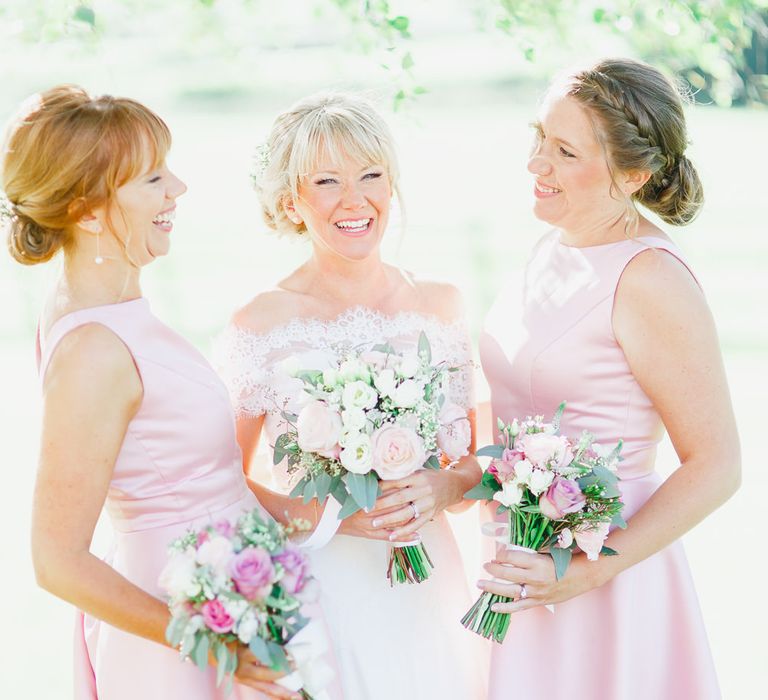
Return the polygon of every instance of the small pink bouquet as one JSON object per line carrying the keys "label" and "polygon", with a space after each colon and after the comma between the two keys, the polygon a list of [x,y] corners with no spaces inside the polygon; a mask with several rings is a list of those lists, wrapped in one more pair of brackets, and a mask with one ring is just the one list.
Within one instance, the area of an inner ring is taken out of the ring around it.
{"label": "small pink bouquet", "polygon": [[[447,399],[446,383],[449,373],[457,369],[442,363],[432,364],[431,348],[426,335],[421,332],[417,352],[410,354],[399,353],[389,344],[378,345],[369,350],[351,352],[334,366],[323,370],[300,370],[294,375],[303,381],[306,401],[298,415],[282,413],[288,428],[276,441],[274,452],[275,465],[287,458],[288,470],[297,480],[290,497],[303,497],[305,504],[315,497],[321,502],[332,496],[341,505],[340,520],[361,509],[371,511],[380,492],[379,481],[402,479],[423,468],[439,469],[442,462],[453,462],[467,454],[471,441],[471,428],[465,410]],[[386,574],[391,583],[419,583],[429,577],[433,565],[424,546],[393,543]]]}
{"label": "small pink bouquet", "polygon": [[[579,547],[592,562],[601,554],[613,556],[617,552],[603,545],[611,525],[625,527],[616,472],[622,446],[621,440],[613,449],[605,449],[594,441],[594,436],[585,431],[577,441],[559,434],[559,424],[566,406],[562,402],[551,423],[545,423],[542,415],[506,424],[499,420],[500,443],[479,449],[477,455],[493,458],[478,485],[465,494],[467,498],[492,500],[498,503],[497,513],[506,515],[506,523],[494,529],[502,534],[497,538],[508,546],[532,552],[546,552],[552,556],[558,581],[565,574],[574,550]],[[484,592],[461,620],[465,627],[500,644],[504,640],[510,621],[510,614],[492,612],[491,606],[498,602],[509,602],[510,598]]]}
{"label": "small pink bouquet", "polygon": [[310,574],[305,556],[287,537],[294,532],[309,529],[309,524],[296,521],[284,527],[255,509],[240,516],[236,524],[223,520],[177,539],[169,547],[169,559],[160,576],[159,584],[167,592],[171,618],[166,631],[168,643],[179,647],[182,658],[190,658],[201,668],[207,667],[210,653],[217,661],[217,686],[227,677],[230,687],[238,662],[235,646],[239,643],[246,645],[260,662],[276,670],[289,672],[292,659],[297,670],[278,681],[309,700],[323,689],[331,672],[320,658],[321,647],[310,648],[310,637],[302,632],[310,621],[301,612],[302,604],[316,599],[318,586]]}

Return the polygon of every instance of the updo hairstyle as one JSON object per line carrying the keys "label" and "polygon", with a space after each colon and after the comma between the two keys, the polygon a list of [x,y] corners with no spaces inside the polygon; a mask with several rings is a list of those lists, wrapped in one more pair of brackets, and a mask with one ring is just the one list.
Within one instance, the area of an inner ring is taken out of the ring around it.
{"label": "updo hairstyle", "polygon": [[[61,85],[34,96],[10,126],[4,143],[1,180],[9,205],[10,226],[8,244],[11,255],[20,263],[30,265],[49,261],[59,250],[73,247],[73,225],[94,208],[112,205],[117,189],[146,170],[156,168],[164,161],[171,144],[171,137],[167,125],[150,110],[134,100],[106,95],[92,97],[82,88],[71,85]],[[147,148],[152,162],[146,163]]]}
{"label": "updo hairstyle", "polygon": [[704,198],[702,184],[695,168],[685,154],[688,143],[683,104],[680,93],[660,71],[644,63],[628,59],[607,59],[586,70],[577,72],[565,79],[566,94],[578,101],[592,118],[598,139],[605,149],[610,171],[615,178],[615,171],[628,172],[646,170],[651,172],[651,177],[632,197],[628,203],[636,217],[633,201],[637,201],[669,223],[678,226],[690,223],[700,211]]}
{"label": "updo hairstyle", "polygon": [[399,169],[392,136],[386,123],[370,103],[362,97],[341,93],[322,93],[304,99],[276,118],[267,141],[257,156],[257,169],[253,179],[262,208],[263,215],[268,227],[282,234],[301,235],[307,231],[304,223],[296,224],[287,217],[285,202],[291,197],[296,202],[300,180],[318,168],[320,159],[326,153],[336,164],[352,159],[366,165],[377,163],[386,167],[393,192],[399,195],[398,185]]}

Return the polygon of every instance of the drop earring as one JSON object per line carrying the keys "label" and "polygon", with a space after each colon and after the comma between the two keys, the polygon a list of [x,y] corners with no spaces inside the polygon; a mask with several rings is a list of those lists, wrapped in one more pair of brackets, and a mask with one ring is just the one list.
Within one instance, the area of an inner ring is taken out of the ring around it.
{"label": "drop earring", "polygon": [[96,255],[93,262],[97,265],[101,265],[104,261],[104,259],[100,253],[100,231],[96,233]]}

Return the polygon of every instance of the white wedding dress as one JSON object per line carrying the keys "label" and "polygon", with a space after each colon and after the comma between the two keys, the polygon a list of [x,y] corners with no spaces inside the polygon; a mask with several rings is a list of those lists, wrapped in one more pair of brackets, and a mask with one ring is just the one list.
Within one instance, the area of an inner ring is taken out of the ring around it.
{"label": "white wedding dress", "polygon": [[[310,553],[313,574],[319,580],[322,592],[320,602],[335,660],[339,690],[333,700],[479,700],[486,697],[487,671],[484,641],[462,627],[459,621],[471,604],[461,557],[445,514],[421,529],[422,540],[436,568],[425,583],[390,586],[385,574],[389,550],[386,542],[336,534],[326,544]],[[362,307],[353,307],[330,321],[297,318],[262,335],[232,326],[218,339],[217,362],[228,386],[238,415],[265,416],[264,433],[271,450],[277,436],[285,431],[281,411],[298,412],[302,382],[288,375],[284,363],[288,357],[299,368],[323,369],[347,349],[364,348],[387,341],[396,349],[415,348],[421,331],[425,332],[432,346],[433,361],[443,360],[462,369],[450,375],[450,399],[466,408],[472,407],[471,350],[465,326],[461,319],[448,324],[433,317],[406,311],[390,316]],[[283,464],[272,468],[272,488],[286,494],[293,486]]]}

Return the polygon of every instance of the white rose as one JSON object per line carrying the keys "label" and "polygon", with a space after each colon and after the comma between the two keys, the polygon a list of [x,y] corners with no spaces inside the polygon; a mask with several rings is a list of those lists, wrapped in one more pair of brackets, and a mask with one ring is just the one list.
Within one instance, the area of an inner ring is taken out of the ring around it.
{"label": "white rose", "polygon": [[511,508],[521,503],[523,491],[514,482],[502,482],[502,490],[495,493],[493,499],[505,506]]}
{"label": "white rose", "polygon": [[372,469],[372,457],[371,440],[368,435],[361,433],[352,433],[345,436],[345,445],[340,454],[340,463],[349,471],[356,474],[366,474]]}
{"label": "white rose", "polygon": [[339,381],[340,377],[338,370],[334,368],[329,368],[324,370],[323,371],[323,384],[327,386],[334,386]]}
{"label": "white rose", "polygon": [[465,410],[461,406],[447,400],[442,406],[439,416],[440,426],[437,436],[437,445],[450,460],[454,461],[468,454],[468,449],[471,443],[471,426]]}
{"label": "white rose", "polygon": [[331,458],[335,456],[342,430],[342,421],[338,412],[330,408],[322,402],[314,400],[308,403],[301,409],[296,422],[298,437],[297,441],[300,448],[306,452],[314,452]]}
{"label": "white rose", "polygon": [[341,417],[344,433],[361,431],[366,426],[366,414],[361,408],[351,408],[342,410]]}
{"label": "white rose", "polygon": [[407,379],[395,389],[392,399],[396,406],[400,408],[411,408],[415,406],[419,399],[423,397],[423,389],[418,383],[411,379]]}
{"label": "white rose", "polygon": [[570,547],[574,540],[573,533],[569,528],[565,528],[558,536],[557,543],[560,548],[566,549]]}
{"label": "white rose", "polygon": [[237,626],[237,634],[239,639],[242,643],[247,645],[258,631],[259,627],[259,621],[255,614],[249,609],[241,618]]}
{"label": "white rose", "polygon": [[515,479],[518,483],[526,485],[530,482],[530,479],[533,472],[533,465],[526,458],[517,462],[514,466]]}
{"label": "white rose", "polygon": [[536,466],[543,468],[552,460],[559,461],[562,457],[564,452],[567,447],[567,441],[564,441],[560,436],[544,433],[525,434],[518,442],[517,449],[523,452],[526,458]]}
{"label": "white rose", "polygon": [[538,496],[550,486],[555,476],[554,472],[535,469],[531,475],[529,482],[529,487],[534,495]]}
{"label": "white rose", "polygon": [[370,376],[369,370],[365,364],[359,360],[354,358],[352,359],[346,360],[339,366],[339,373],[344,380],[368,380]]}
{"label": "white rose", "polygon": [[161,572],[158,580],[159,586],[169,594],[172,599],[191,597],[199,593],[200,585],[194,579],[196,567],[196,554],[194,550],[190,549],[173,553]]}
{"label": "white rose", "polygon": [[291,377],[295,377],[302,368],[299,360],[296,356],[292,355],[283,360],[281,364],[281,370],[287,375]]}
{"label": "white rose", "polygon": [[374,407],[378,400],[378,395],[375,389],[363,381],[353,381],[345,386],[342,395],[342,401],[345,408],[352,408],[369,409]]}
{"label": "white rose", "polygon": [[222,603],[228,615],[233,618],[236,622],[241,619],[249,608],[249,604],[246,600],[235,598],[222,598]]}
{"label": "white rose", "polygon": [[402,360],[398,368],[398,374],[403,377],[408,378],[412,378],[417,372],[420,366],[420,362],[417,358],[410,356],[405,356]]}
{"label": "white rose", "polygon": [[203,566],[209,566],[217,573],[226,572],[234,553],[232,542],[227,538],[219,536],[213,536],[201,544],[197,551],[197,562]]}
{"label": "white rose", "polygon": [[373,447],[373,467],[382,480],[395,480],[406,477],[422,467],[427,457],[422,439],[414,431],[400,425],[392,424],[386,424],[374,432],[372,437]]}
{"label": "white rose", "polygon": [[380,394],[385,397],[392,397],[396,387],[396,383],[394,370],[390,369],[384,369],[375,377],[374,382],[375,385]]}

